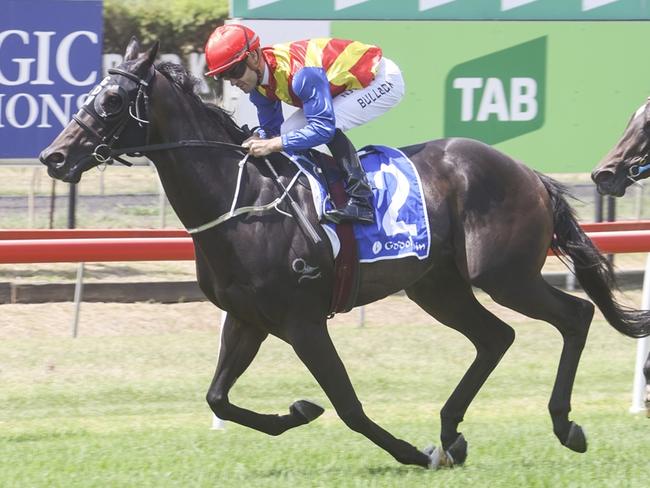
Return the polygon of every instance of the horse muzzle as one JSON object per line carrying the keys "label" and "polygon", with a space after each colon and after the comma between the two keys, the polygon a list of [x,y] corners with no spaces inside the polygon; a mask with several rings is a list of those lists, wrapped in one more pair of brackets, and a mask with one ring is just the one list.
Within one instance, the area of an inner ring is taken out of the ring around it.
{"label": "horse muzzle", "polygon": [[40,153],[39,158],[40,162],[46,166],[47,166],[49,176],[60,180],[65,172],[66,160],[65,156],[62,152],[56,151],[52,151],[47,148]]}
{"label": "horse muzzle", "polygon": [[78,183],[81,177],[81,171],[76,171],[76,167],[80,165],[74,165],[70,167],[63,152],[48,149],[43,150],[39,156],[39,160],[47,167],[48,175],[55,179],[70,183]]}
{"label": "horse muzzle", "polygon": [[627,178],[623,177],[619,177],[615,171],[608,169],[598,169],[592,172],[591,177],[595,184],[600,195],[610,195],[619,197],[624,195],[627,187]]}

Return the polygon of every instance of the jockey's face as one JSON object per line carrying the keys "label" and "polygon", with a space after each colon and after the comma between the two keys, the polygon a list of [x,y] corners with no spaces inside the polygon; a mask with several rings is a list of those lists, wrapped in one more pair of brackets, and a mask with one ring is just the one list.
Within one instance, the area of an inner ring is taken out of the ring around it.
{"label": "jockey's face", "polygon": [[233,77],[224,76],[233,86],[237,86],[239,88],[245,93],[249,93],[255,89],[261,80],[261,76],[259,74],[259,57],[257,51],[252,51],[244,62],[245,64],[245,69],[241,75],[237,77],[231,76]]}

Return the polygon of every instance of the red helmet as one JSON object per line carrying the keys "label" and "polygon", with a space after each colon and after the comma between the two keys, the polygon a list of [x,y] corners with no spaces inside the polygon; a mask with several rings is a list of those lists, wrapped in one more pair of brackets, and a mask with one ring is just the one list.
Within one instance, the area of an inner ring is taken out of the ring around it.
{"label": "red helmet", "polygon": [[208,71],[205,75],[210,76],[218,75],[242,60],[252,51],[260,47],[260,41],[258,36],[252,29],[240,24],[228,24],[217,27],[210,36],[205,47],[205,53]]}

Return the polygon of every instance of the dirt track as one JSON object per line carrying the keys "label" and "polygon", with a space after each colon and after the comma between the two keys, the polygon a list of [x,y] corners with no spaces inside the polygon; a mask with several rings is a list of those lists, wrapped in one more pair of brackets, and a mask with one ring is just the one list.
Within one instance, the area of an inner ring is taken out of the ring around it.
{"label": "dirt track", "polygon": [[[220,320],[220,310],[208,302],[194,302],[168,305],[147,303],[125,304],[101,303],[83,303],[81,307],[79,330],[79,336],[132,335],[138,335],[172,333],[182,330],[213,330],[217,333]],[[0,315],[3,319],[0,327],[0,338],[37,336],[69,336],[74,312],[74,303],[62,303],[15,305],[0,305]],[[404,323],[436,323],[427,315],[405,297],[393,296],[365,307],[365,320],[367,324],[377,325],[398,326]],[[359,323],[360,312],[356,309],[349,313],[337,315],[329,324],[357,327]]]}

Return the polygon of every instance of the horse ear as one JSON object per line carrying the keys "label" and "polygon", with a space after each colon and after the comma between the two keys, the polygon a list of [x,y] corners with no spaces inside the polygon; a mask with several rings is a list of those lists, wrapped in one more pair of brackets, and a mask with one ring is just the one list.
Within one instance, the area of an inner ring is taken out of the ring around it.
{"label": "horse ear", "polygon": [[130,41],[126,49],[124,57],[124,61],[130,61],[135,59],[139,56],[140,50],[139,42],[135,36],[132,36]]}
{"label": "horse ear", "polygon": [[159,43],[157,40],[152,47],[145,52],[140,55],[135,63],[134,62],[133,68],[134,72],[139,70],[142,74],[143,73],[150,69],[154,62],[158,53],[159,47]]}
{"label": "horse ear", "polygon": [[159,50],[160,41],[156,41],[152,47],[147,51],[146,55],[146,59],[149,64],[153,64],[155,60]]}

